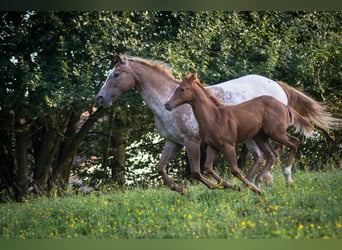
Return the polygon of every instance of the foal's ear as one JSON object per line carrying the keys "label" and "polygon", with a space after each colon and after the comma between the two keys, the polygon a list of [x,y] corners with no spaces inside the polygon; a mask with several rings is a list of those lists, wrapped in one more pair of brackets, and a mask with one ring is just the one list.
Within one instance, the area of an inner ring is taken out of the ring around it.
{"label": "foal's ear", "polygon": [[194,73],[187,73],[185,77],[186,80],[188,80],[192,78],[193,74]]}
{"label": "foal's ear", "polygon": [[197,71],[194,71],[192,75],[193,80],[199,81],[198,77],[197,76]]}
{"label": "foal's ear", "polygon": [[191,74],[189,74],[189,78],[188,78],[191,83],[193,83],[195,81],[199,81],[197,76],[197,72],[196,71]]}
{"label": "foal's ear", "polygon": [[126,64],[127,62],[127,57],[125,55],[121,54],[117,54],[116,57],[117,61],[121,64]]}

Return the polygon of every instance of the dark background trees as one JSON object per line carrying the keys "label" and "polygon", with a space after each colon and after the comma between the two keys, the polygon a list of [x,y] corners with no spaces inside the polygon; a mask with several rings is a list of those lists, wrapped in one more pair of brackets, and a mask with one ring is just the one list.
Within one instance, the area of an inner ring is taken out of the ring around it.
{"label": "dark background trees", "polygon": [[[0,47],[1,53],[0,122],[0,192],[10,194],[19,201],[30,193],[43,193],[57,187],[66,187],[70,173],[81,176],[92,184],[107,183],[123,184],[126,178],[142,185],[158,180],[156,171],[151,170],[161,151],[162,141],[156,138],[152,116],[136,92],[127,93],[107,111],[96,107],[94,97],[114,63],[114,55],[120,51],[129,55],[161,60],[170,64],[178,78],[182,78],[186,72],[196,70],[203,81],[212,84],[248,74],[260,74],[276,80],[281,80],[327,104],[332,113],[339,115],[342,106],[341,81],[341,12],[0,12]],[[321,168],[329,163],[340,164],[341,132],[325,133],[317,130],[314,138],[303,142],[298,155],[297,167],[312,169]],[[182,177],[187,175],[184,153],[174,161],[170,171]],[[148,173],[138,175],[137,168],[150,169]]]}

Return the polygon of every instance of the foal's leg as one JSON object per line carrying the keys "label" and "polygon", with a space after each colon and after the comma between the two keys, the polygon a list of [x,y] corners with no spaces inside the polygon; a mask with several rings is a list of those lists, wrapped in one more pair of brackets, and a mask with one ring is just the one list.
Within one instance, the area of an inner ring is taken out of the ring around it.
{"label": "foal's leg", "polygon": [[286,180],[290,186],[294,186],[294,182],[292,178],[291,179],[291,174],[292,164],[296,154],[299,143],[299,139],[298,139],[295,137],[289,135],[285,132],[286,133],[277,134],[271,138],[278,142],[285,145],[285,146],[289,147],[290,151],[290,152],[287,159],[286,165],[283,170]]}
{"label": "foal's leg", "polygon": [[217,188],[217,186],[202,175],[200,171],[200,141],[196,140],[188,140],[186,144],[186,150],[187,152],[190,165],[191,173],[192,177],[193,177],[204,184],[209,188]]}
{"label": "foal's leg", "polygon": [[167,140],[164,145],[163,151],[160,159],[157,165],[157,169],[159,174],[161,175],[164,182],[171,190],[179,192],[183,194],[187,193],[187,189],[176,184],[172,178],[167,174],[166,170],[166,166],[169,162],[173,160],[177,154],[182,148],[183,146],[172,142]]}
{"label": "foal's leg", "polygon": [[239,187],[236,185],[229,184],[222,178],[213,170],[213,163],[217,158],[219,151],[216,149],[208,145],[207,144],[206,158],[204,166],[205,171],[210,175],[217,181],[219,185],[224,187],[225,188],[229,188],[235,190],[239,190]]}
{"label": "foal's leg", "polygon": [[259,194],[261,194],[261,190],[255,185],[242,175],[239,168],[238,167],[237,163],[236,156],[235,146],[228,144],[226,146],[225,144],[223,151],[225,155],[227,161],[229,162],[232,174],[241,180],[244,184],[255,192]]}

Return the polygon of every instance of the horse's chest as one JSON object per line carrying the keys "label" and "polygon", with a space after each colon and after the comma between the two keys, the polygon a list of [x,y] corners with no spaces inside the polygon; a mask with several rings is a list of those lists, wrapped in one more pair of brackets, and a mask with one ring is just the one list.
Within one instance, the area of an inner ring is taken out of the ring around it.
{"label": "horse's chest", "polygon": [[185,116],[186,119],[182,119],[179,115],[181,113],[177,112],[178,113],[169,113],[169,116],[161,117],[155,117],[155,122],[157,130],[162,137],[168,140],[172,141],[181,145],[185,145],[188,137],[196,137],[196,130],[198,135],[198,126],[196,121],[193,121],[190,116]]}
{"label": "horse's chest", "polygon": [[183,141],[182,137],[181,137],[177,127],[175,127],[173,123],[168,120],[162,119],[155,119],[155,124],[158,132],[163,138],[182,144],[183,142]]}

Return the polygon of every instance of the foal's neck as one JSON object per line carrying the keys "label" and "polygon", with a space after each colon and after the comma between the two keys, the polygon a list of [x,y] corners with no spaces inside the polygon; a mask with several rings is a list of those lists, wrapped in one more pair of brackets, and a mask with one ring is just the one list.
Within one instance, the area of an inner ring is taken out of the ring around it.
{"label": "foal's neck", "polygon": [[222,105],[220,104],[211,97],[210,96],[203,87],[197,86],[193,89],[194,93],[194,98],[192,102],[189,104],[191,105],[196,118],[200,126],[202,126],[202,124],[208,124],[208,122],[206,121],[216,120],[217,118],[220,114],[220,107],[222,107]]}

